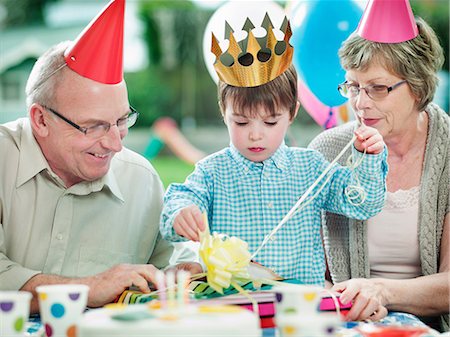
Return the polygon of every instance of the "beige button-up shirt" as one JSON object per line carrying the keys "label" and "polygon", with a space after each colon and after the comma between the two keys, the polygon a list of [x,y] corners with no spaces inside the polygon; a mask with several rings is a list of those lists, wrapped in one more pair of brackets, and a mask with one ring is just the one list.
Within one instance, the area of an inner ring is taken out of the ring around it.
{"label": "beige button-up shirt", "polygon": [[32,133],[29,122],[26,118],[0,126],[0,290],[15,290],[20,288],[26,281],[37,273],[56,274],[71,277],[81,277],[98,273],[120,263],[151,263],[159,268],[167,266],[173,247],[159,236],[159,219],[162,205],[163,187],[157,174],[147,160],[135,153],[125,148],[113,158],[108,174],[98,181],[79,183],[67,189],[61,181],[51,170],[40,149]]}

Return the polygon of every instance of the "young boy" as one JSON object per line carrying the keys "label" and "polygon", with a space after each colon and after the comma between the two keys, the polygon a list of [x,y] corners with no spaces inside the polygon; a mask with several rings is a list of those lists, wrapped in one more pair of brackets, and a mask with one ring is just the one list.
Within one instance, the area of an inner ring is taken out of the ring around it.
{"label": "young boy", "polygon": [[[218,88],[219,106],[230,136],[230,146],[198,162],[194,171],[183,184],[171,184],[167,191],[161,219],[161,231],[164,238],[172,241],[199,240],[199,232],[205,229],[202,213],[207,212],[211,232],[218,232],[238,237],[248,243],[250,252],[254,252],[272,230],[296,203],[303,194],[314,182],[329,164],[318,152],[312,150],[285,146],[284,139],[288,128],[295,118],[299,105],[297,98],[297,74],[290,60],[274,79],[250,87],[233,85],[236,75],[219,74],[220,80]],[[382,137],[375,129],[361,125],[354,133],[357,137],[352,151],[355,161],[364,156],[361,164],[354,170],[336,165],[328,174],[333,176],[311,203],[287,222],[278,232],[276,236],[256,257],[257,261],[285,278],[294,278],[306,284],[324,285],[325,263],[320,231],[321,227],[321,211],[325,210],[360,219],[367,219],[380,211],[384,202],[385,179],[387,171],[386,154]],[[366,193],[366,200],[359,205],[349,202],[345,194],[346,187],[355,184],[356,176]],[[253,72],[259,71],[255,65]]]}

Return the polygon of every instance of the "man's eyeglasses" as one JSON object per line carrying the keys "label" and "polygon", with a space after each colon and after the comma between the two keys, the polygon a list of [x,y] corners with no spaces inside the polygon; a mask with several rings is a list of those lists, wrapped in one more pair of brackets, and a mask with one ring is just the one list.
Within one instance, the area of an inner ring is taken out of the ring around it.
{"label": "man's eyeglasses", "polygon": [[343,97],[350,98],[354,98],[359,95],[360,91],[364,90],[369,97],[374,100],[379,100],[387,97],[390,92],[401,85],[407,82],[406,80],[403,80],[391,86],[381,85],[373,84],[375,85],[369,85],[365,87],[360,87],[356,85],[345,82],[338,85],[338,90]]}
{"label": "man's eyeglasses", "polygon": [[130,108],[131,111],[128,115],[117,120],[115,124],[112,124],[104,122],[99,123],[89,127],[84,127],[80,126],[53,109],[45,106],[43,107],[57,116],[68,124],[75,128],[87,136],[91,138],[100,138],[107,134],[111,127],[115,125],[117,126],[120,132],[122,132],[133,126],[135,124],[139,114],[131,105]]}

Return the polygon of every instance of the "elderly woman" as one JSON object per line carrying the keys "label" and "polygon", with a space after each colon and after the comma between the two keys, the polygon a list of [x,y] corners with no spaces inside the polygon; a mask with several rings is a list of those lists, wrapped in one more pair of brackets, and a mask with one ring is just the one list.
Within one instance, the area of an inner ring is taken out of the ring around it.
{"label": "elderly woman", "polygon": [[351,139],[355,127],[358,122],[378,129],[385,141],[388,151],[389,172],[387,178],[387,194],[385,206],[381,213],[367,221],[360,221],[333,214],[326,214],[324,218],[324,240],[330,272],[335,290],[339,291],[343,302],[353,301],[353,307],[348,315],[348,320],[381,319],[390,311],[400,311],[414,314],[424,319],[432,326],[441,330],[448,330],[449,307],[450,213],[449,199],[450,123],[449,116],[435,104],[431,103],[437,86],[437,73],[443,63],[443,53],[435,33],[422,19],[417,18],[418,35],[413,39],[398,43],[382,43],[370,41],[354,33],[344,42],[339,51],[341,63],[346,72],[346,81],[339,86],[340,93],[346,97],[355,112],[357,121],[328,130],[316,137],[310,145],[324,154],[331,161]]}

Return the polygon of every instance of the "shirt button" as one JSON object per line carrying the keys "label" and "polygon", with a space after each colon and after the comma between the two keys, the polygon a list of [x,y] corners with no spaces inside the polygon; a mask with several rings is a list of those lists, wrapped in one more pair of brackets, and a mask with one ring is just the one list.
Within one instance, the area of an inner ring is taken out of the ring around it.
{"label": "shirt button", "polygon": [[60,233],[56,235],[56,239],[58,240],[62,240],[63,239],[63,235]]}
{"label": "shirt button", "polygon": [[271,202],[270,201],[267,205],[267,206],[269,209],[273,208],[273,203]]}
{"label": "shirt button", "polygon": [[249,170],[249,168],[248,167],[244,167],[244,171],[246,174]]}

